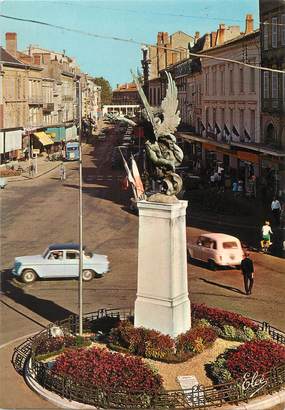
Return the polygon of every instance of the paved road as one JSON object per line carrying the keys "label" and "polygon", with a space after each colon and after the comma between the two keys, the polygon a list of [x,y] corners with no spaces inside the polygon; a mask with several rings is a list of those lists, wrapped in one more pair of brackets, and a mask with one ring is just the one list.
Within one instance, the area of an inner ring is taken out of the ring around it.
{"label": "paved road", "polygon": [[[78,284],[76,280],[52,280],[40,281],[27,285],[18,282],[10,277],[9,270],[15,256],[41,253],[49,242],[76,241],[78,237],[78,163],[72,163],[68,165],[66,182],[61,184],[57,170],[36,180],[10,184],[7,190],[1,192],[2,200],[2,228],[1,232],[2,256],[1,334],[0,344],[6,343],[21,336],[38,330],[50,321],[61,319],[77,311]],[[127,211],[128,193],[121,190],[119,180],[123,174],[122,170],[113,171],[110,166],[111,146],[115,137],[110,135],[109,140],[97,142],[96,147],[86,146],[84,156],[84,192],[83,197],[84,207],[84,241],[89,248],[109,256],[113,270],[103,278],[84,284],[84,311],[89,312],[102,307],[128,307],[134,304],[136,293],[137,248],[138,217]],[[242,294],[242,278],[239,270],[222,270],[213,272],[200,265],[188,265],[190,299],[194,302],[226,308],[260,320],[265,320],[280,328],[285,330],[284,313],[284,277],[283,260],[268,255],[254,254],[257,275],[253,295],[249,297]],[[2,386],[2,407],[11,407],[11,397],[15,408],[21,408],[21,403],[14,396],[7,395],[7,391],[11,390],[11,380],[4,378]],[[194,237],[206,229],[199,227],[199,221],[189,219],[192,226],[187,227],[187,236]],[[209,230],[216,230],[216,226],[209,226]]]}

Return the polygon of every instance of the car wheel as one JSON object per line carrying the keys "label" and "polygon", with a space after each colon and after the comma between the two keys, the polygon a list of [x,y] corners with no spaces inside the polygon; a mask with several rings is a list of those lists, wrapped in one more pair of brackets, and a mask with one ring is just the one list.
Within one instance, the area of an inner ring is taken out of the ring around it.
{"label": "car wheel", "polygon": [[24,270],[21,276],[22,281],[25,283],[31,283],[35,281],[37,277],[36,273],[31,269],[26,269],[28,270]]}
{"label": "car wheel", "polygon": [[83,281],[91,281],[93,279],[94,275],[93,271],[89,269],[88,270],[84,270],[82,274],[82,277]]}
{"label": "car wheel", "polygon": [[216,271],[217,267],[217,266],[214,260],[210,259],[208,262],[209,266],[212,271]]}

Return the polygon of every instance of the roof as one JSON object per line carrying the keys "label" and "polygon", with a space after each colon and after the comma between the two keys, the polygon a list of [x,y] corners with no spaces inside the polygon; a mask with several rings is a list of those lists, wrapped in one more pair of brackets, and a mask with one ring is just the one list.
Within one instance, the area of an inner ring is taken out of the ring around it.
{"label": "roof", "polygon": [[204,233],[200,235],[203,236],[204,236],[214,240],[221,240],[221,239],[234,241],[238,240],[239,242],[239,239],[233,236],[221,233]]}
{"label": "roof", "polygon": [[48,247],[51,251],[56,250],[79,250],[80,247],[78,243],[56,243],[48,246]]}
{"label": "roof", "polygon": [[201,54],[210,52],[215,51],[227,46],[233,45],[239,41],[248,40],[252,38],[257,37],[260,35],[260,30],[259,28],[247,34],[243,33],[238,36],[228,40],[221,44],[217,45],[213,47],[208,48],[201,51]]}
{"label": "roof", "polygon": [[19,65],[25,67],[25,64],[24,64],[20,61],[14,57],[9,53],[2,47],[0,45],[0,61],[3,63],[10,63]]}

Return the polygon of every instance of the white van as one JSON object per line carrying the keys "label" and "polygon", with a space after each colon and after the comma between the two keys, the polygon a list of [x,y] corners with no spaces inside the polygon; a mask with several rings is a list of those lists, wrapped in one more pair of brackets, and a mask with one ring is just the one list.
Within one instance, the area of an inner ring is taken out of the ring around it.
{"label": "white van", "polygon": [[202,261],[207,262],[212,270],[216,270],[217,266],[228,266],[240,268],[240,265],[243,258],[244,253],[239,239],[235,237],[226,234],[218,233],[205,233],[200,236],[196,241],[192,243],[188,242],[187,246],[190,258],[197,259]]}

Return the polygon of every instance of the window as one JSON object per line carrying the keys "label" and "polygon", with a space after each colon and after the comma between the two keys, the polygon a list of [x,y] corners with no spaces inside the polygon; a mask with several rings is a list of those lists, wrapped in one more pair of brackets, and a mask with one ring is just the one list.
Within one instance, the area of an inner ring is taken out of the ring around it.
{"label": "window", "polygon": [[285,74],[282,75],[283,85],[283,101],[285,107]]}
{"label": "window", "polygon": [[251,92],[255,92],[255,70],[254,68],[250,68],[250,90]]}
{"label": "window", "polygon": [[281,27],[280,25],[281,29],[281,45],[285,45],[285,14],[282,14],[281,17]]}
{"label": "window", "polygon": [[237,249],[238,247],[237,243],[235,242],[223,242],[223,248],[226,249]]}
{"label": "window", "polygon": [[244,91],[244,69],[242,68],[240,68],[240,92],[243,93]]}
{"label": "window", "polygon": [[232,94],[233,96],[234,92],[234,87],[233,74],[233,70],[231,67],[230,72],[230,94]]}
{"label": "window", "polygon": [[70,252],[72,251],[68,251],[67,253],[66,251],[66,259],[79,259],[79,252],[74,251]]}
{"label": "window", "polygon": [[268,44],[269,30],[269,26],[268,21],[264,21],[263,26],[263,46],[264,50],[268,50]]}
{"label": "window", "polygon": [[217,86],[216,88],[217,82],[217,72],[215,71],[213,71],[213,95],[216,95],[217,91]]}
{"label": "window", "polygon": [[230,108],[230,128],[229,132],[230,130],[230,134],[232,137],[233,122],[233,110],[234,109]]}
{"label": "window", "polygon": [[209,77],[208,73],[206,73],[205,78],[205,87],[206,95],[208,95],[209,91]]}
{"label": "window", "polygon": [[277,99],[278,97],[278,73],[276,72],[272,72],[272,98]]}
{"label": "window", "polygon": [[251,110],[250,113],[250,132],[251,140],[253,137],[255,141],[255,110]]}
{"label": "window", "polygon": [[277,22],[277,17],[273,17],[272,20],[272,47],[275,48],[277,47],[277,34],[278,30],[277,32],[278,27]]}
{"label": "window", "polygon": [[239,131],[240,137],[243,137],[244,135],[244,110],[242,109],[240,109],[239,127]]}
{"label": "window", "polygon": [[269,72],[267,71],[265,71],[263,76],[263,97],[266,99],[270,98],[269,97]]}
{"label": "window", "polygon": [[222,69],[221,74],[221,95],[224,95],[225,94],[225,90],[224,77],[224,72]]}

